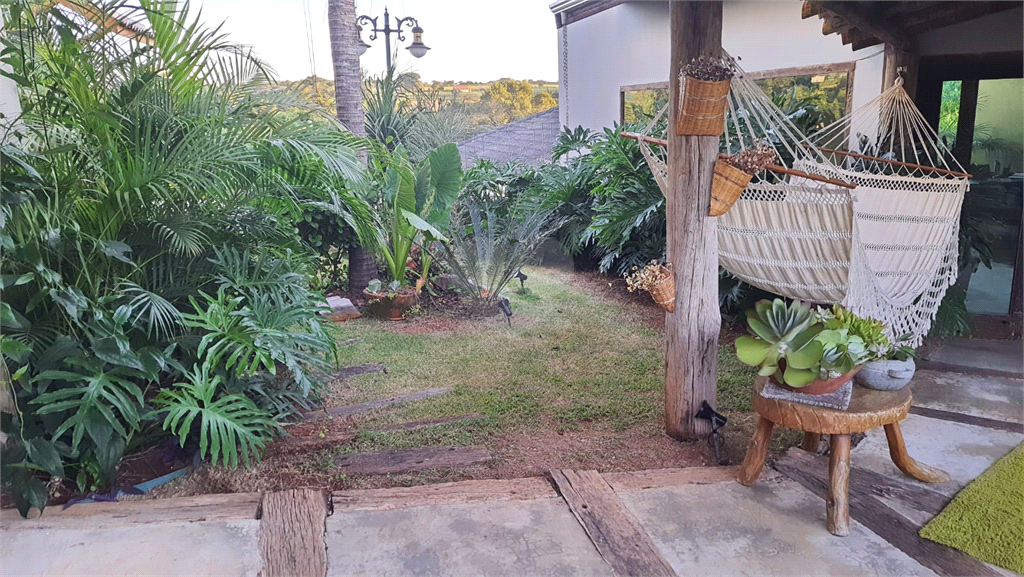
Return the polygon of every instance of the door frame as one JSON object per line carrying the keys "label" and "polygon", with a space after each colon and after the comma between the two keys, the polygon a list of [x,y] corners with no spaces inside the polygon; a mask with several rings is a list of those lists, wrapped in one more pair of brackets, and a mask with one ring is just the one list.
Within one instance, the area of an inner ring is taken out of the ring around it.
{"label": "door frame", "polygon": [[[1024,52],[1013,51],[980,54],[958,55],[922,56],[919,63],[917,85],[916,104],[930,125],[937,131],[941,104],[942,86],[945,81],[963,80],[968,90],[962,91],[961,106],[961,120],[972,120],[958,123],[957,142],[972,142],[974,126],[973,118],[976,111],[977,87],[980,80],[1024,78]],[[1011,285],[1010,304],[1007,314],[1001,315],[970,314],[972,327],[977,338],[1021,338],[1024,310],[1024,252],[1019,241]],[[969,165],[970,148],[957,147],[954,152],[965,167]],[[1024,214],[1022,214],[1022,224],[1018,231],[1018,239],[1024,242]]]}

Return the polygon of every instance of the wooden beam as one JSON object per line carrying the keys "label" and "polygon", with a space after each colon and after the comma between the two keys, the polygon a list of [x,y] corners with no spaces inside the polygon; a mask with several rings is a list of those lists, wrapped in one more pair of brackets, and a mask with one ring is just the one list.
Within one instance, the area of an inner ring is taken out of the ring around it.
{"label": "wooden beam", "polygon": [[955,142],[953,150],[954,156],[962,167],[969,167],[972,154],[974,131],[976,117],[979,81],[975,80],[963,80],[961,86],[961,95],[959,107],[959,115]]}
{"label": "wooden beam", "polygon": [[610,485],[595,471],[552,470],[551,474],[562,496],[603,558],[619,577],[636,576],[673,577],[677,574],[659,553],[652,540],[618,497]]}
{"label": "wooden beam", "polygon": [[334,492],[332,497],[335,511],[346,510],[392,510],[427,505],[504,500],[532,500],[559,497],[553,487],[546,479],[539,477],[504,480],[476,480],[395,488],[354,490]]}
{"label": "wooden beam", "polygon": [[735,481],[738,471],[738,467],[732,466],[718,466],[716,467],[691,467],[605,473],[601,475],[616,492],[625,491],[636,491],[653,488],[672,487],[694,484],[706,484]]}
{"label": "wooden beam", "polygon": [[840,33],[851,29],[853,25],[839,18],[824,18],[822,26],[822,34],[827,35]]}
{"label": "wooden beam", "polygon": [[819,4],[815,2],[806,1],[802,3],[801,14],[801,18],[806,19],[815,16],[819,14]]}
{"label": "wooden beam", "polygon": [[484,464],[492,458],[486,446],[476,446],[459,446],[425,447],[389,451],[343,454],[334,458],[335,472],[347,474],[377,475],[386,474],[398,474],[431,469],[470,467]]}
{"label": "wooden beam", "polygon": [[[695,418],[700,404],[706,400],[713,408],[716,404],[718,335],[722,326],[718,302],[718,266],[717,219],[709,216],[712,174],[719,148],[719,136],[679,136],[669,129],[667,157],[669,191],[666,197],[667,237],[667,257],[673,268],[677,307],[666,318],[665,418],[667,434],[681,440],[700,438],[710,433],[710,421]],[[682,70],[691,60],[700,56],[721,57],[722,1],[688,1],[670,3],[670,27],[671,51],[669,76],[671,89],[669,127],[675,126],[680,96],[678,79]]]}
{"label": "wooden beam", "polygon": [[883,91],[891,87],[898,76],[902,75],[904,82],[904,89],[912,99],[915,98],[918,80],[920,58],[917,54],[900,51],[894,46],[886,44],[885,49],[883,67]]}
{"label": "wooden beam", "polygon": [[309,489],[296,489],[265,494],[261,506],[261,518],[259,532],[259,546],[263,562],[262,577],[323,577],[327,575],[326,528],[325,522],[329,512],[329,497],[324,491]]}
{"label": "wooden beam", "polygon": [[903,32],[898,29],[891,23],[877,14],[871,14],[866,11],[873,8],[873,3],[867,3],[831,1],[823,4],[820,8],[824,11],[830,12],[840,17],[855,28],[869,35],[891,44],[904,51],[912,51],[913,45],[911,39]]}
{"label": "wooden beam", "polygon": [[351,405],[340,406],[324,410],[311,411],[303,415],[304,421],[315,421],[324,419],[346,417],[356,414],[397,404],[421,400],[449,393],[453,388],[448,387],[424,390],[414,393]]}
{"label": "wooden beam", "polygon": [[856,51],[883,43],[883,41],[875,37],[868,35],[862,38],[854,40],[851,44],[851,50]]}
{"label": "wooden beam", "polygon": [[937,2],[927,10],[923,10],[918,13],[908,15],[901,19],[894,19],[908,36],[915,37],[919,34],[961,22],[973,20],[988,15],[1015,8],[1020,7],[1021,2],[993,1],[974,1],[958,2]]}
{"label": "wooden beam", "polygon": [[847,62],[799,66],[773,69],[750,72],[746,72],[745,77],[752,80],[757,80],[769,78],[826,74],[848,72],[852,72],[856,66],[856,62]]}
{"label": "wooden beam", "polygon": [[53,530],[82,528],[101,529],[130,525],[160,523],[175,523],[228,520],[256,520],[261,497],[260,493],[230,493],[159,499],[113,502],[79,503],[65,509],[59,506],[47,507],[44,515],[40,516],[37,508],[32,508],[29,519],[22,519],[15,509],[0,509],[0,535],[4,531],[39,529]]}

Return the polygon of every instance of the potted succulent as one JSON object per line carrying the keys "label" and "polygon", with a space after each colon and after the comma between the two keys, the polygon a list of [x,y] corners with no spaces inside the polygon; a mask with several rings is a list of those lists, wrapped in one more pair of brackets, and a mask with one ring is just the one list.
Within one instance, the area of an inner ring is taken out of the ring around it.
{"label": "potted succulent", "polygon": [[712,185],[712,195],[709,215],[714,216],[719,216],[726,213],[734,204],[755,174],[763,170],[774,162],[777,152],[772,148],[763,145],[753,149],[746,149],[735,155],[720,155],[714,166]]}
{"label": "potted succulent", "polygon": [[884,323],[870,318],[860,318],[837,304],[830,310],[819,309],[817,315],[827,329],[845,329],[852,335],[859,337],[864,343],[869,354],[868,360],[856,375],[854,380],[859,385],[878,390],[899,390],[908,384],[914,375],[916,368],[914,360],[916,352],[909,344],[912,335],[908,333],[900,336],[894,343],[886,336]]}
{"label": "potted succulent", "polygon": [[681,74],[681,95],[675,129],[677,135],[698,135],[719,136],[724,132],[725,112],[731,81],[734,74],[734,68],[725,60],[703,56],[692,60],[684,68]]}
{"label": "potted succulent", "polygon": [[627,288],[631,293],[641,289],[649,292],[656,303],[668,312],[674,312],[675,294],[674,277],[669,267],[660,264],[657,260],[653,260],[643,268],[633,267],[633,273],[626,277]]}
{"label": "potted succulent", "polygon": [[848,329],[828,329],[809,307],[798,301],[794,301],[788,305],[782,299],[762,300],[746,313],[750,335],[738,338],[736,342],[737,356],[741,362],[759,368],[759,375],[769,377],[775,384],[787,389],[808,394],[825,394],[835,391],[852,378],[869,356],[863,340],[849,333]]}
{"label": "potted succulent", "polygon": [[[431,151],[415,171],[409,162],[403,149],[399,148],[388,159],[388,166],[383,176],[382,197],[383,205],[381,229],[385,232],[386,242],[381,243],[379,251],[392,280],[387,284],[376,279],[363,292],[368,301],[370,312],[379,317],[394,320],[403,320],[405,311],[419,303],[419,292],[425,282],[432,260],[430,252],[425,248],[437,241],[448,242],[439,228],[447,226],[451,207],[458,195],[461,185],[461,157],[455,144],[445,144]],[[417,265],[411,257],[418,239],[421,247],[419,277],[413,285],[409,280],[410,274],[415,278]]]}

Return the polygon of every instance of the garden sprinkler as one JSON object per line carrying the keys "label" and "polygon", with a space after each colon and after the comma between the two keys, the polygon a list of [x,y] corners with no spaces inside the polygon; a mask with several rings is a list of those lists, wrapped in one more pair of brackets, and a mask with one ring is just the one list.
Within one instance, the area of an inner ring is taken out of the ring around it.
{"label": "garden sprinkler", "polygon": [[508,323],[509,329],[511,326],[511,322],[512,312],[510,307],[510,303],[508,298],[502,298],[498,303],[499,308],[500,308],[506,317]]}
{"label": "garden sprinkler", "polygon": [[520,270],[517,271],[514,277],[520,280],[521,286],[521,290],[525,291],[525,287],[524,283],[529,277]]}
{"label": "garden sprinkler", "polygon": [[722,457],[721,452],[724,445],[724,439],[717,431],[727,423],[727,418],[714,410],[705,399],[702,403],[696,415],[696,418],[707,420],[711,422],[712,427],[711,434],[708,439],[709,443],[715,452],[716,460],[720,466],[728,464],[728,460]]}

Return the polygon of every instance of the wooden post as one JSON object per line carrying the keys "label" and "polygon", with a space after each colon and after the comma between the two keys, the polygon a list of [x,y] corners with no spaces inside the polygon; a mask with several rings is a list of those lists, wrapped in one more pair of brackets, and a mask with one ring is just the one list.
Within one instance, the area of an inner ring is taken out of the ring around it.
{"label": "wooden post", "polygon": [[[961,85],[961,93],[958,122],[953,152],[954,156],[965,170],[969,171],[972,154],[979,88],[979,80],[962,80]],[[974,201],[968,191],[966,201],[969,202]]]}
{"label": "wooden post", "polygon": [[[916,97],[920,58],[918,54],[901,50],[887,43],[884,48],[883,75],[882,91],[886,90],[892,87],[898,74],[902,70],[904,81],[904,89],[912,99]],[[847,89],[852,91],[852,86]]]}
{"label": "wooden post", "polygon": [[666,199],[667,233],[667,256],[675,276],[676,303],[675,312],[666,314],[666,333],[665,417],[667,434],[682,441],[710,434],[710,421],[696,419],[695,414],[703,400],[715,407],[717,376],[717,347],[721,321],[718,303],[718,258],[716,219],[708,215],[713,167],[719,151],[719,136],[676,136],[673,129],[680,96],[678,78],[683,67],[693,59],[702,55],[716,57],[721,55],[722,1],[672,1],[670,6],[671,61],[669,79],[671,98],[668,138],[668,177],[670,189]]}

